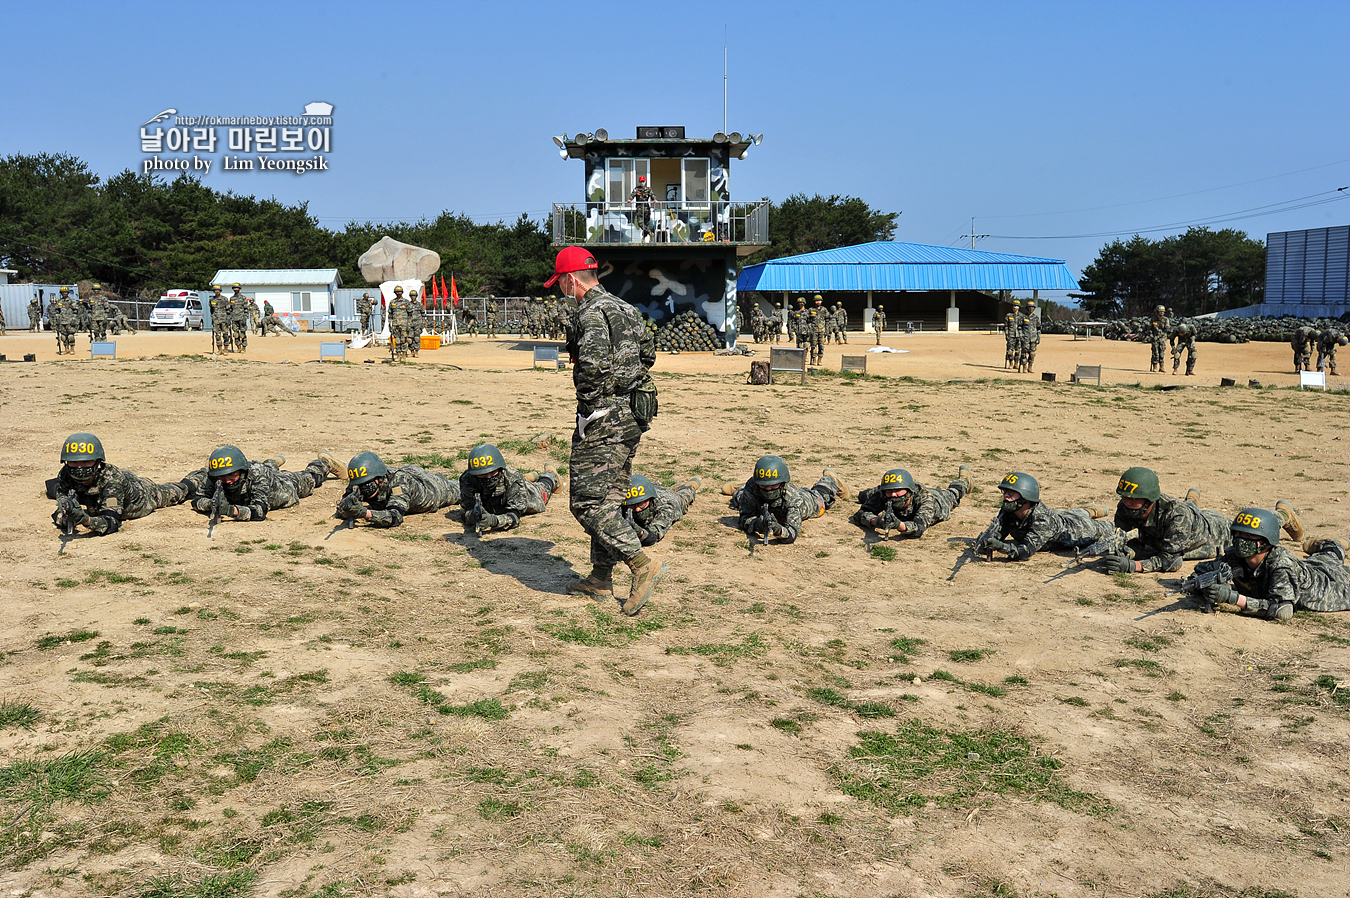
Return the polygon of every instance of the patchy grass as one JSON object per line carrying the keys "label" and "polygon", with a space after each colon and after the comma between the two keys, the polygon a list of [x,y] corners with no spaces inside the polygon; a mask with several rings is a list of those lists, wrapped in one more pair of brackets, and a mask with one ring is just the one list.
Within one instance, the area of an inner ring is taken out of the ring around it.
{"label": "patchy grass", "polygon": [[65,635],[57,635],[49,634],[39,638],[36,642],[36,647],[40,650],[47,650],[58,647],[64,644],[72,644],[92,640],[99,637],[100,632],[81,629],[76,629]]}
{"label": "patchy grass", "polygon": [[11,702],[7,700],[0,700],[0,729],[11,728],[19,728],[30,729],[42,715],[40,710],[33,704],[26,702]]}
{"label": "patchy grass", "polygon": [[1051,802],[1072,811],[1098,815],[1114,810],[1110,803],[1099,796],[1069,788],[1059,774],[1064,762],[1040,752],[1030,738],[1002,730],[945,731],[916,720],[901,724],[894,733],[861,732],[847,759],[831,770],[839,788],[847,794],[873,804],[893,814],[910,813],[931,801],[942,807],[959,807],[986,802],[995,796]]}
{"label": "patchy grass", "polygon": [[664,618],[659,614],[644,615],[631,619],[622,619],[594,607],[587,607],[585,615],[570,615],[565,623],[545,623],[538,625],[541,630],[559,641],[593,647],[617,647],[630,644],[648,633],[665,628]]}

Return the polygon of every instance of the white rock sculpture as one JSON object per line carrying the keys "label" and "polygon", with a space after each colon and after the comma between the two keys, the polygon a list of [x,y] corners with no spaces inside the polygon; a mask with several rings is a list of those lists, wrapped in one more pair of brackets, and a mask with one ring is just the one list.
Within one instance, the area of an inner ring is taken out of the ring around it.
{"label": "white rock sculpture", "polygon": [[370,285],[395,280],[415,280],[424,281],[440,269],[440,255],[430,250],[403,243],[385,235],[357,260],[363,276]]}

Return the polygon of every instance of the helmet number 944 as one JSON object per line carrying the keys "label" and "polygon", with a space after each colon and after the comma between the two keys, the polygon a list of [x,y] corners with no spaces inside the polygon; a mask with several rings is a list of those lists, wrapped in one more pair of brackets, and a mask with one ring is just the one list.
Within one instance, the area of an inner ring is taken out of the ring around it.
{"label": "helmet number 944", "polygon": [[233,459],[227,456],[210,459],[210,466],[212,470],[233,467]]}
{"label": "helmet number 944", "polygon": [[762,479],[765,478],[778,477],[778,471],[776,467],[772,468],[761,468],[757,470],[757,476]]}
{"label": "helmet number 944", "polygon": [[471,459],[469,463],[471,468],[481,468],[490,466],[494,460],[492,455],[482,455]]}
{"label": "helmet number 944", "polygon": [[1247,526],[1257,530],[1261,525],[1261,518],[1253,515],[1244,513],[1238,516],[1234,521],[1235,525]]}
{"label": "helmet number 944", "polygon": [[367,466],[362,466],[349,469],[349,479],[355,479],[358,477],[366,476],[367,472]]}
{"label": "helmet number 944", "polygon": [[633,486],[628,490],[627,497],[630,498],[640,497],[645,495],[645,486],[637,485],[638,486]]}
{"label": "helmet number 944", "polygon": [[66,445],[66,451],[73,453],[90,453],[95,451],[93,444],[85,442],[71,442]]}
{"label": "helmet number 944", "polygon": [[1118,482],[1117,492],[1132,495],[1139,486],[1137,483],[1133,483],[1122,479]]}

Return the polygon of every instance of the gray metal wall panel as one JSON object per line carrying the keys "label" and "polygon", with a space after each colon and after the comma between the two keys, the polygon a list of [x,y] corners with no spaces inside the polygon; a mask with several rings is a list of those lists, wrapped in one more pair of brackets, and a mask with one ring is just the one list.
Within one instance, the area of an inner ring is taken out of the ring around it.
{"label": "gray metal wall panel", "polygon": [[1265,303],[1269,305],[1306,305],[1309,315],[1317,314],[1313,310],[1350,304],[1350,225],[1267,234],[1267,263]]}

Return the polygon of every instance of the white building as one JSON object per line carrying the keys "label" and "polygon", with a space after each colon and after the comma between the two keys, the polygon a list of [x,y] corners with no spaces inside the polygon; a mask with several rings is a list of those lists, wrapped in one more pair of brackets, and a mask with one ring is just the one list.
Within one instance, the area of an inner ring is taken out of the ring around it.
{"label": "white building", "polygon": [[[233,282],[240,284],[242,293],[257,301],[260,310],[265,300],[270,302],[278,315],[294,315],[297,321],[309,321],[309,329],[330,329],[336,314],[336,293],[342,282],[337,268],[322,269],[218,270],[211,283],[222,287],[223,295],[229,296]],[[210,290],[203,292],[204,299],[210,295]]]}

